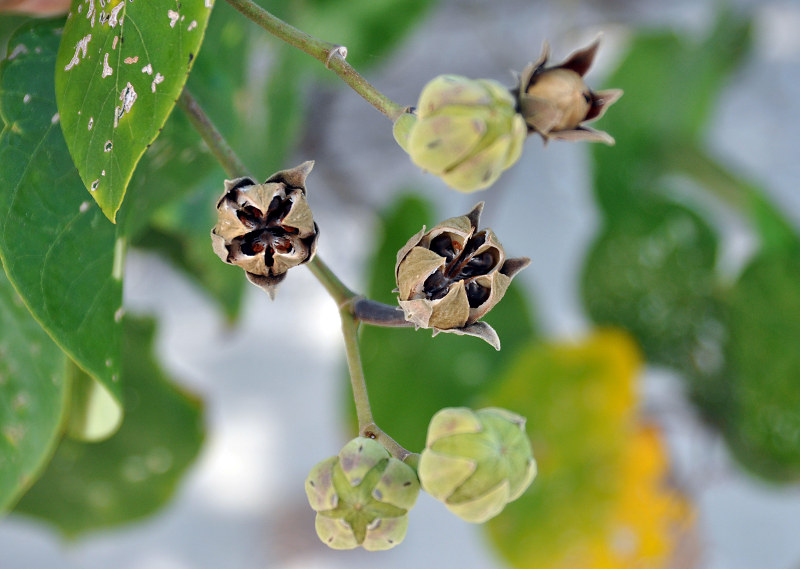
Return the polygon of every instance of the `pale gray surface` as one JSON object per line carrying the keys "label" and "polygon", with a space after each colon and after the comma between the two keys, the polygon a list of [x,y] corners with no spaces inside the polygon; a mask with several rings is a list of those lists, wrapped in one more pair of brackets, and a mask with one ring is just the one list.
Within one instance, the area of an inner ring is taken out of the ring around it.
{"label": "pale gray surface", "polygon": [[[13,517],[0,523],[0,566],[4,569],[154,569],[358,568],[457,567],[480,569],[502,566],[484,546],[480,530],[455,518],[426,495],[413,511],[405,544],[387,553],[331,552],[318,542],[301,483],[313,463],[335,452],[350,435],[342,430],[340,413],[342,352],[336,309],[307,271],[292,271],[274,303],[253,287],[249,293],[242,327],[230,332],[205,297],[157,259],[132,252],[129,261],[125,300],[130,311],[159,313],[162,323],[158,347],[168,370],[207,400],[209,440],[199,461],[168,508],[159,515],[121,531],[102,533],[69,545],[44,526]],[[490,193],[465,196],[448,191],[438,180],[415,169],[393,142],[387,121],[351,92],[341,90],[330,99],[329,114],[314,156],[298,155],[296,162],[314,157],[318,164],[309,179],[310,200],[323,231],[319,252],[352,288],[363,289],[364,261],[370,247],[371,209],[382,205],[401,187],[428,186],[444,217],[465,212],[476,200],[487,199],[484,221],[493,227],[513,254],[531,256],[534,264],[518,278],[535,293],[542,325],[553,338],[580,338],[589,327],[579,301],[576,278],[598,222],[588,185],[586,147],[529,140],[521,160]],[[544,37],[549,38],[558,59],[604,30],[604,46],[589,81],[596,84],[625,45],[629,23],[656,22],[703,32],[715,2],[607,2],[569,2],[545,6],[524,1],[450,1],[443,4],[382,72],[368,76],[395,100],[413,103],[424,82],[438,73],[449,72],[511,81],[506,69],[518,68],[536,57]],[[797,569],[800,565],[800,488],[774,489],[753,481],[731,466],[721,443],[702,429],[674,376],[655,370],[643,384],[644,408],[662,423],[673,451],[677,476],[696,500],[702,569]],[[757,7],[757,52],[728,91],[709,137],[720,154],[772,189],[793,220],[800,223],[800,161],[797,156],[800,109],[800,5],[795,2],[739,3]],[[726,249],[734,269],[748,250],[746,229],[735,225],[727,231],[735,243]],[[356,196],[365,207],[355,207],[346,199]],[[239,358],[257,352],[258,358]]]}

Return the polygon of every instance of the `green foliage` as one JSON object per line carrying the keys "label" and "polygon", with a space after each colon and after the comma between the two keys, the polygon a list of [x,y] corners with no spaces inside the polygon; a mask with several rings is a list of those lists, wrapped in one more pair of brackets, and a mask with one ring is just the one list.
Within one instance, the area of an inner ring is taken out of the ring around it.
{"label": "green foliage", "polygon": [[[596,191],[604,217],[603,229],[588,255],[582,281],[584,302],[595,323],[622,326],[636,335],[650,361],[680,369],[706,418],[721,428],[735,454],[745,467],[773,481],[800,479],[800,426],[794,418],[800,401],[792,394],[800,392],[800,364],[795,355],[800,333],[796,323],[800,298],[800,273],[797,269],[798,236],[764,190],[732,173],[705,150],[701,135],[720,92],[748,50],[749,24],[726,12],[707,39],[699,43],[672,34],[642,35],[634,40],[630,52],[608,82],[627,93],[603,123],[618,140],[615,149],[594,148]],[[709,193],[747,218],[760,239],[760,251],[736,283],[721,278],[716,269],[717,237],[713,229],[686,205],[671,202],[661,177],[673,173],[689,177],[699,190]]]}
{"label": "green foliage", "polygon": [[585,306],[595,321],[604,324],[622,325],[636,335],[649,359],[655,363],[690,370],[694,369],[695,357],[718,325],[718,303],[714,300],[716,249],[716,236],[700,217],[684,207],[651,196],[645,209],[628,209],[624,218],[621,208],[617,209],[595,242],[587,258],[583,276]]}
{"label": "green foliage", "polygon": [[31,316],[1,269],[0,272],[0,375],[0,512],[11,506],[36,478],[50,457],[64,417],[67,382],[65,375],[66,359],[63,354]]}
{"label": "green foliage", "polygon": [[125,392],[126,407],[125,421],[114,436],[101,443],[85,443],[65,438],[61,443],[47,471],[17,505],[16,512],[37,517],[55,525],[66,536],[75,536],[92,529],[121,524],[149,514],[164,504],[174,491],[177,483],[198,453],[204,437],[202,407],[198,401],[170,384],[151,355],[154,324],[125,318],[123,371],[126,377]]}
{"label": "green foliage", "polygon": [[[419,451],[424,447],[427,424],[440,408],[456,406],[471,406],[490,386],[491,380],[520,347],[531,341],[535,334],[534,325],[530,319],[531,309],[527,300],[518,286],[512,284],[503,299],[484,319],[496,329],[503,344],[499,353],[480,339],[441,333],[432,339],[429,330],[397,329],[363,326],[360,338],[363,363],[375,418],[381,428],[390,433],[406,448]],[[421,198],[406,196],[398,199],[383,217],[383,234],[370,265],[369,297],[390,304],[396,304],[394,270],[397,252],[424,224],[429,227],[436,223],[430,204]],[[396,399],[403,394],[413,394],[413,402],[399,406]]]}
{"label": "green foliage", "polygon": [[800,349],[800,247],[787,254],[773,253],[759,255],[752,260],[730,293],[728,304],[730,335],[725,354],[731,369],[730,381],[726,386],[728,406],[720,418],[730,447],[743,464],[758,474],[777,481],[798,481],[800,475]]}
{"label": "green foliage", "polygon": [[88,198],[70,157],[58,124],[52,75],[60,34],[60,22],[26,24],[9,42],[9,52],[17,51],[16,58],[5,60],[0,68],[0,110],[6,125],[0,136],[0,245],[0,256],[9,279],[34,317],[59,345],[78,365],[103,384],[116,399],[120,400],[119,365],[120,327],[117,317],[121,304],[121,284],[124,240],[116,238],[114,227]]}
{"label": "green foliage", "polygon": [[114,221],[135,167],[147,147],[158,135],[184,85],[193,60],[201,44],[211,8],[201,0],[188,0],[168,2],[128,2],[116,0],[101,4],[86,0],[74,0],[64,31],[56,62],[56,91],[61,122],[67,145],[84,183],[107,217]]}

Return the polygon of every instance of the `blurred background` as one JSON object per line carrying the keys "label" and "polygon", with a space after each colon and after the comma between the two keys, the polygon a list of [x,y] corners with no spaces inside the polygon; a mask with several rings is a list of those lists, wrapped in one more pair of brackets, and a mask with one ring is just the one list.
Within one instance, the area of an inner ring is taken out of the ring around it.
{"label": "blurred background", "polygon": [[[531,256],[532,263],[488,318],[504,344],[499,354],[476,339],[401,330],[363,329],[361,346],[377,423],[407,448],[421,450],[428,420],[439,407],[501,405],[525,415],[541,473],[528,493],[485,527],[468,525],[423,493],[402,546],[380,554],[330,551],[318,541],[302,484],[309,469],[355,435],[336,306],[306,269],[292,270],[273,301],[212,255],[208,235],[224,176],[178,109],[141,164],[129,190],[158,183],[184,186],[183,197],[160,207],[129,253],[124,284],[126,312],[151,319],[137,336],[155,333],[156,361],[142,375],[163,374],[204,402],[205,440],[192,461],[196,441],[177,418],[166,443],[155,430],[135,454],[127,453],[125,423],[106,454],[64,444],[44,477],[0,524],[0,567],[12,569],[116,569],[422,567],[800,569],[800,195],[797,191],[800,103],[800,3],[792,1],[501,1],[304,0],[261,4],[305,31],[348,47],[348,60],[388,97],[412,106],[425,83],[441,72],[496,79],[507,85],[549,40],[554,64],[603,33],[602,46],[586,81],[593,87],[623,87],[625,95],[596,126],[617,138],[614,148],[528,139],[521,160],[488,191],[463,196],[415,168],[392,138],[390,123],[315,61],[286,47],[218,1],[188,85],[258,178],[309,159],[317,161],[308,181],[309,199],[321,231],[319,254],[351,288],[392,304],[394,252],[423,225],[467,212],[476,201],[486,200],[482,224],[493,228],[510,256]],[[160,478],[179,460],[192,463],[181,479]],[[162,401],[145,385],[133,401]],[[1,15],[5,29],[23,18]]]}

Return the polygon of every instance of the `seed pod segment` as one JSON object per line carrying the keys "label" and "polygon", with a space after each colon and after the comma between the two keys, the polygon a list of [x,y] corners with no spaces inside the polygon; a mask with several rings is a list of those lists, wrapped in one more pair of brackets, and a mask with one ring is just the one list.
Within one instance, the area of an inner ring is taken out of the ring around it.
{"label": "seed pod segment", "polygon": [[217,204],[218,222],[211,232],[212,244],[215,253],[226,263],[237,265],[244,269],[248,280],[261,287],[273,298],[277,286],[284,278],[290,268],[310,261],[315,254],[319,230],[313,219],[311,210],[306,199],[305,181],[313,166],[313,161],[307,161],[297,167],[275,173],[261,185],[246,177],[225,181],[225,191]]}
{"label": "seed pod segment", "polygon": [[587,127],[584,123],[598,119],[624,93],[620,88],[593,92],[584,82],[583,77],[592,64],[600,43],[599,37],[589,46],[572,54],[563,63],[548,67],[549,45],[545,41],[540,59],[524,68],[519,77],[518,86],[511,91],[518,101],[518,107],[526,122],[529,133],[537,132],[546,142],[549,138],[577,141],[581,140],[603,142],[612,146],[615,140],[607,133]]}
{"label": "seed pod segment", "polygon": [[445,220],[428,231],[424,228],[410,239],[398,253],[395,271],[400,305],[407,319],[418,328],[432,328],[435,334],[445,332],[478,336],[500,350],[500,344],[496,333],[487,323],[478,321],[501,300],[514,276],[531,261],[527,258],[507,258],[504,249],[491,229],[478,231],[479,216],[484,205],[481,201],[468,214]]}

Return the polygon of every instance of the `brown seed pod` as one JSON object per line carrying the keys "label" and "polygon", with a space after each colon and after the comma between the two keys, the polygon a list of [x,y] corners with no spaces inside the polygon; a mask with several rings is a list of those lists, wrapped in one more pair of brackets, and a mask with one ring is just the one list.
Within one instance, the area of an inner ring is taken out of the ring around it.
{"label": "brown seed pod", "polygon": [[600,118],[605,112],[624,92],[619,89],[593,91],[584,82],[583,77],[592,64],[600,43],[599,37],[589,47],[575,52],[560,64],[548,67],[549,47],[545,41],[540,59],[524,68],[520,75],[518,86],[511,92],[518,98],[518,107],[528,126],[529,133],[537,132],[546,141],[550,138],[572,140],[599,141],[613,146],[615,140],[607,133],[590,128],[582,124]]}
{"label": "brown seed pod", "polygon": [[278,172],[261,184],[246,177],[225,181],[225,192],[217,203],[218,221],[211,233],[213,250],[226,263],[237,265],[244,269],[248,280],[261,287],[273,298],[277,287],[290,268],[310,261],[314,256],[319,231],[306,198],[305,180],[314,165],[313,161],[308,161],[292,169]]}
{"label": "brown seed pod", "polygon": [[427,231],[423,229],[409,240],[398,253],[395,271],[399,295],[399,303],[409,321],[419,328],[432,328],[434,333],[447,332],[477,336],[499,349],[500,345],[496,332],[487,323],[478,321],[500,301],[514,276],[531,261],[527,258],[507,258],[504,249],[490,229],[478,231],[478,223],[484,202],[479,202],[468,214],[446,220]]}

